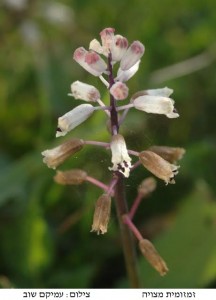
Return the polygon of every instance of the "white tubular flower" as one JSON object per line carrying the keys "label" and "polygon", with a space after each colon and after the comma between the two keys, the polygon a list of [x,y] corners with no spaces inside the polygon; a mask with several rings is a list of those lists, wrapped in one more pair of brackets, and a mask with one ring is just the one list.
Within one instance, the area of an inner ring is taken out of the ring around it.
{"label": "white tubular flower", "polygon": [[125,53],[127,49],[128,45],[128,42],[126,38],[120,35],[115,35],[114,38],[114,40],[111,46],[112,60],[115,61],[120,61]]}
{"label": "white tubular flower", "polygon": [[158,96],[143,95],[145,96],[141,96],[134,99],[133,104],[136,109],[147,112],[147,113],[162,114],[166,115],[169,118],[175,118],[179,117],[179,115],[176,111],[174,107],[174,101],[170,98]]}
{"label": "white tubular flower", "polygon": [[165,88],[153,89],[146,90],[143,92],[147,92],[145,93],[152,96],[157,96],[168,97],[173,93],[173,89],[167,88],[169,87],[163,87]]}
{"label": "white tubular flower", "polygon": [[81,104],[64,115],[62,117],[58,118],[58,125],[56,133],[56,137],[63,136],[86,120],[88,118],[89,118],[94,111],[95,108],[90,104]]}
{"label": "white tubular flower", "polygon": [[138,41],[134,41],[127,50],[123,56],[121,61],[120,64],[120,68],[124,71],[128,70],[129,69],[137,63],[140,59],[144,53],[145,49],[144,45],[140,42]]}
{"label": "white tubular flower", "polygon": [[75,50],[73,57],[75,61],[81,65],[84,69],[90,73],[95,76],[100,76],[107,68],[107,66],[105,62],[97,53],[88,51],[85,48],[81,47]]}
{"label": "white tubular flower", "polygon": [[129,69],[125,71],[124,71],[120,68],[118,69],[117,76],[115,79],[115,81],[119,81],[124,82],[128,81],[131,77],[133,77],[136,72],[137,72],[139,68],[140,60]]}
{"label": "white tubular flower", "polygon": [[76,81],[71,84],[71,90],[72,94],[68,94],[71,95],[76,99],[81,99],[88,102],[94,102],[100,99],[100,94],[98,90],[93,86],[79,81]]}
{"label": "white tubular flower", "polygon": [[128,97],[128,93],[129,89],[128,89],[127,85],[121,82],[117,82],[115,83],[114,83],[110,89],[111,96],[112,95],[115,99],[116,100],[123,100],[127,98]]}
{"label": "white tubular flower", "polygon": [[126,144],[124,139],[122,135],[118,134],[113,136],[112,135],[112,139],[110,145],[111,150],[112,154],[112,160],[113,166],[109,168],[109,170],[118,171],[122,173],[125,177],[129,177],[130,170],[131,166],[131,159],[128,154]]}

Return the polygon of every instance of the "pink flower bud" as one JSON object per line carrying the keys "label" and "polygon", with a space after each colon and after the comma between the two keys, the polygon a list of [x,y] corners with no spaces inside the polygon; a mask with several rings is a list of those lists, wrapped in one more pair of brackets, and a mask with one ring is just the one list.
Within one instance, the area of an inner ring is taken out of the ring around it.
{"label": "pink flower bud", "polygon": [[100,32],[101,39],[103,48],[104,48],[104,53],[102,54],[107,55],[108,55],[109,51],[110,53],[111,46],[114,40],[114,35],[115,29],[113,28],[106,28]]}
{"label": "pink flower bud", "polygon": [[107,65],[104,60],[100,57],[100,55],[94,52],[88,51],[85,57],[85,61],[91,69],[92,69],[100,75],[97,76],[99,76],[107,69]]}
{"label": "pink flower bud", "polygon": [[115,83],[114,83],[110,89],[111,96],[112,95],[115,99],[116,100],[123,100],[127,98],[128,96],[128,90],[129,90],[126,84],[125,84],[121,82],[117,82]]}
{"label": "pink flower bud", "polygon": [[111,47],[112,59],[114,61],[120,61],[125,53],[127,49],[128,45],[128,42],[126,38],[120,35],[116,35],[115,34],[113,43]]}
{"label": "pink flower bud", "polygon": [[107,66],[105,62],[97,53],[88,51],[85,48],[81,47],[75,50],[73,57],[75,61],[81,65],[84,69],[90,73],[95,76],[99,76],[106,70]]}
{"label": "pink flower bud", "polygon": [[138,41],[134,41],[127,50],[126,52],[122,58],[120,65],[120,68],[124,71],[129,69],[138,62],[144,53],[145,49],[144,45],[140,42]]}

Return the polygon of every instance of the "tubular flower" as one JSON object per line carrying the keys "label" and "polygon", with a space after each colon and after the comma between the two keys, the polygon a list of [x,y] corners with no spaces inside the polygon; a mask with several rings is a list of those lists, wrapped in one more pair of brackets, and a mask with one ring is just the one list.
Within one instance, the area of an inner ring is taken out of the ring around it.
{"label": "tubular flower", "polygon": [[147,260],[159,273],[162,276],[166,275],[166,274],[169,270],[165,262],[159,254],[152,243],[148,240],[147,239],[143,239],[139,241],[139,246],[140,250]]}
{"label": "tubular flower", "polygon": [[147,150],[149,150],[154,152],[163,158],[167,161],[171,163],[175,163],[182,158],[185,153],[185,149],[178,147],[159,146],[158,146],[152,146]]}
{"label": "tubular flower", "polygon": [[56,182],[63,185],[78,185],[82,184],[85,180],[87,176],[87,174],[85,171],[78,169],[72,169],[74,170],[62,171],[57,171],[57,172],[54,178],[55,182]]}
{"label": "tubular flower", "polygon": [[67,134],[70,131],[82,123],[88,118],[89,118],[94,111],[95,108],[90,104],[81,104],[58,119],[58,125],[56,133],[56,137],[63,136]]}
{"label": "tubular flower", "polygon": [[53,168],[54,169],[61,164],[68,158],[72,155],[79,151],[83,148],[84,142],[83,140],[74,138],[52,149],[46,150],[41,153],[44,157],[43,160],[44,164],[45,162],[49,168]]}
{"label": "tubular flower", "polygon": [[114,41],[114,35],[115,29],[113,28],[106,28],[100,32],[101,40],[102,41],[103,53],[104,55],[108,56],[109,53],[111,48]]}
{"label": "tubular flower", "polygon": [[121,60],[120,65],[121,70],[125,71],[129,69],[137,63],[140,59],[144,53],[145,49],[144,45],[140,42],[138,41],[134,41],[127,50],[123,56]]}
{"label": "tubular flower", "polygon": [[138,193],[142,194],[144,196],[148,195],[153,192],[156,188],[157,183],[156,182],[155,178],[151,177],[147,177],[149,178],[144,179],[138,187]]}
{"label": "tubular flower", "polygon": [[69,95],[71,95],[76,99],[81,99],[88,102],[96,102],[99,98],[100,100],[100,94],[98,90],[93,86],[79,81],[76,81],[71,84],[71,90],[72,94]]}
{"label": "tubular flower", "polygon": [[136,109],[144,111],[148,113],[160,114],[164,114],[165,115],[169,118],[175,118],[179,117],[179,115],[176,111],[174,107],[174,101],[170,98],[158,96],[143,95],[145,96],[140,96],[136,98],[133,100],[133,104]]}
{"label": "tubular flower", "polygon": [[92,230],[90,231],[94,232],[94,231],[98,233],[96,234],[103,234],[107,232],[107,229],[110,217],[111,207],[111,198],[107,194],[103,194],[103,195],[99,197],[95,205],[95,210],[93,218]]}
{"label": "tubular flower", "polygon": [[84,69],[90,73],[95,76],[100,76],[106,70],[107,66],[105,62],[97,53],[88,51],[85,48],[81,47],[77,49],[76,49],[73,56],[74,60],[81,65]]}
{"label": "tubular flower", "polygon": [[111,141],[110,146],[112,154],[112,160],[113,166],[108,169],[115,171],[118,171],[124,175],[125,177],[129,177],[130,170],[131,166],[131,159],[128,154],[127,148],[123,136],[119,134],[113,136]]}
{"label": "tubular flower", "polygon": [[178,170],[179,166],[174,165],[165,160],[157,154],[151,151],[142,151],[139,155],[140,162],[144,165],[143,166],[157,177],[165,181],[166,184],[171,183],[175,183],[174,176],[178,174]]}
{"label": "tubular flower", "polygon": [[115,35],[114,38],[113,43],[111,45],[112,60],[116,62],[121,60],[126,51],[128,46],[128,42],[126,38],[120,35]]}

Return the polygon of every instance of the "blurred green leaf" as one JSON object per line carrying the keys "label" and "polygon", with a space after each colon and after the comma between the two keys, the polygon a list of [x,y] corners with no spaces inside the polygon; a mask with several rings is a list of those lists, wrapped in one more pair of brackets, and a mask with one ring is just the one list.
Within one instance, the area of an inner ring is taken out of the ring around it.
{"label": "blurred green leaf", "polygon": [[144,286],[150,288],[194,288],[203,287],[216,278],[216,268],[214,263],[216,259],[216,240],[215,229],[216,203],[212,199],[210,191],[207,185],[202,182],[198,182],[196,188],[190,196],[185,199],[173,224],[170,228],[159,237],[154,240],[154,244],[161,255],[167,263],[170,270],[167,275],[162,278],[142,259],[140,259],[140,267],[143,279]]}

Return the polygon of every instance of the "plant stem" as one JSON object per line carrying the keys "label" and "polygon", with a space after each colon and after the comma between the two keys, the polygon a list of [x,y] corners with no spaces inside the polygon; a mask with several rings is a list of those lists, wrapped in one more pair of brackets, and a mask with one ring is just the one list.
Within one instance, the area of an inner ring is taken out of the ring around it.
{"label": "plant stem", "polygon": [[117,213],[121,235],[122,242],[125,261],[126,267],[127,272],[129,281],[132,288],[140,288],[139,279],[136,259],[135,246],[134,240],[130,230],[128,226],[124,223],[123,224],[122,216],[128,213],[127,202],[126,204],[125,193],[124,179],[121,174],[117,174],[119,175],[119,179],[115,187],[115,201]]}
{"label": "plant stem", "polygon": [[[124,255],[126,268],[128,276],[128,279],[132,288],[139,288],[139,279],[136,258],[135,245],[133,237],[129,228],[123,221],[122,216],[128,213],[128,209],[125,194],[125,188],[123,175],[119,172],[115,172],[115,176],[119,179],[118,180],[115,186],[115,191],[114,193],[115,197],[115,201],[120,230],[121,236]],[[116,102],[113,96],[110,93],[110,103],[111,111],[110,109],[111,131],[112,135],[117,134],[119,130],[118,113],[116,107]],[[112,61],[111,52],[108,57],[109,84],[110,89],[114,83],[113,73],[111,61]]]}

